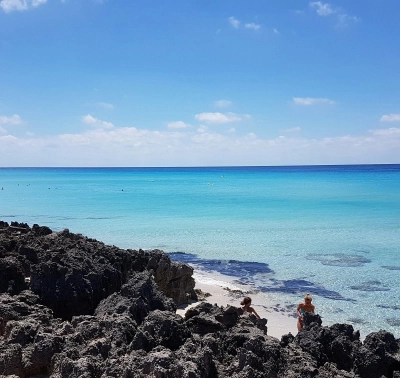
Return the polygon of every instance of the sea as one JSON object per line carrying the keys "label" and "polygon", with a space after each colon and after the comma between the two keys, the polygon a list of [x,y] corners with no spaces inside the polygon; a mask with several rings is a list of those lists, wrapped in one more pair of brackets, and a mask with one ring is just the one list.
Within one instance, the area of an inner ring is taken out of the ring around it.
{"label": "sea", "polygon": [[308,292],[313,296],[313,302],[325,325],[348,322],[363,336],[384,329],[400,338],[400,165],[346,165],[338,166],[222,167],[160,168],[0,168],[0,220],[48,226],[54,231],[69,230],[125,249],[162,249],[174,259],[187,262],[212,282],[213,273],[226,278],[225,285],[245,284],[264,297],[266,303],[272,303],[294,314],[297,305]]}

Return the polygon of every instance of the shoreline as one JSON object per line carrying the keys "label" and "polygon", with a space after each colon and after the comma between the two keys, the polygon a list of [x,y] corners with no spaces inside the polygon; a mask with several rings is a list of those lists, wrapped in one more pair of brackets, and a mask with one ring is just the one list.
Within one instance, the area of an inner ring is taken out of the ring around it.
{"label": "shoreline", "polygon": [[240,307],[240,303],[244,296],[250,296],[252,299],[252,305],[261,318],[267,319],[268,335],[280,339],[284,335],[291,333],[294,337],[297,333],[297,318],[293,310],[270,303],[262,293],[256,291],[249,286],[228,281],[228,277],[217,272],[206,272],[195,268],[193,275],[196,283],[195,290],[201,290],[201,293],[206,294],[205,298],[178,307],[177,312],[180,316],[184,317],[186,312],[189,308],[194,307],[204,301],[212,304],[216,304],[221,307],[231,306]]}

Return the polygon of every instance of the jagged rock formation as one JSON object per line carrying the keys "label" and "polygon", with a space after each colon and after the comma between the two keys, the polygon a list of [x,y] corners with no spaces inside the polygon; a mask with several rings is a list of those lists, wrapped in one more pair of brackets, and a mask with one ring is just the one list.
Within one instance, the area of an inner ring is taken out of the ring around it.
{"label": "jagged rock formation", "polygon": [[0,377],[106,377],[215,378],[219,377],[252,378],[265,377],[364,378],[400,377],[400,340],[384,330],[369,334],[362,343],[351,325],[341,324],[324,327],[318,315],[306,317],[304,328],[295,336],[287,334],[281,340],[268,336],[267,321],[233,307],[222,308],[205,302],[189,310],[184,319],[175,313],[176,306],[194,295],[191,267],[169,261],[168,256],[160,251],[140,251],[124,250],[66,231],[55,233],[45,227],[0,223]]}

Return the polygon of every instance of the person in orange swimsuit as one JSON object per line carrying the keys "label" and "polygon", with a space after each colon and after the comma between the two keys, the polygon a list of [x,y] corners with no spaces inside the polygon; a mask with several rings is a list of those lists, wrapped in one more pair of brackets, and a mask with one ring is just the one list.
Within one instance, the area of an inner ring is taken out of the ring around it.
{"label": "person in orange swimsuit", "polygon": [[261,318],[260,317],[257,313],[253,307],[251,307],[251,299],[250,297],[246,297],[242,300],[241,305],[243,306],[242,309],[245,312],[253,313],[257,318]]}
{"label": "person in orange swimsuit", "polygon": [[301,327],[302,329],[303,323],[303,315],[305,312],[309,312],[314,313],[315,307],[311,302],[312,302],[312,298],[310,294],[307,294],[304,298],[304,302],[299,304],[297,308],[298,319],[297,323],[297,327],[300,332]]}

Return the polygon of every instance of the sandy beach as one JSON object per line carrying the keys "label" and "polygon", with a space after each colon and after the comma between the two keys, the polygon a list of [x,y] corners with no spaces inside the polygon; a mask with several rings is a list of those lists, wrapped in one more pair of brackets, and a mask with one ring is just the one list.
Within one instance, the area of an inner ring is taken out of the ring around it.
{"label": "sandy beach", "polygon": [[[195,270],[194,276],[196,283],[195,289],[200,289],[201,292],[210,294],[204,300],[212,304],[216,304],[219,306],[225,307],[229,305],[233,306],[240,307],[240,303],[244,296],[250,296],[252,299],[252,306],[262,318],[268,319],[268,335],[275,337],[280,339],[282,335],[290,333],[296,336],[297,330],[295,312],[294,307],[289,309],[273,303],[266,303],[265,295],[256,292],[247,286],[236,283],[230,282],[228,277],[216,272],[211,273],[202,271]],[[200,301],[194,302],[187,305],[183,305],[178,308],[177,313],[183,317],[188,308],[198,305]]]}

